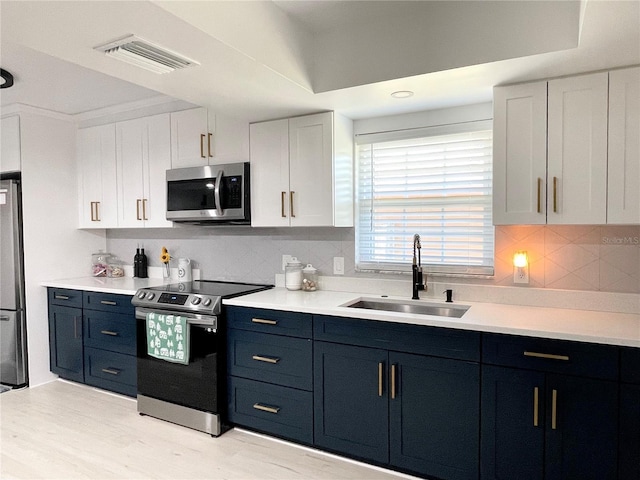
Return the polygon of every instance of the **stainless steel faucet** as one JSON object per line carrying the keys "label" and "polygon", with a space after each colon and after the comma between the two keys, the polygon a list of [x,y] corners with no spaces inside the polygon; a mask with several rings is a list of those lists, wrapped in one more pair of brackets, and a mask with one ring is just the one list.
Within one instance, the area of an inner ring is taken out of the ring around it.
{"label": "stainless steel faucet", "polygon": [[412,280],[412,299],[416,300],[419,299],[419,290],[425,290],[425,286],[423,280],[423,273],[421,263],[421,249],[420,236],[416,233],[413,238],[413,250],[412,273],[413,273]]}

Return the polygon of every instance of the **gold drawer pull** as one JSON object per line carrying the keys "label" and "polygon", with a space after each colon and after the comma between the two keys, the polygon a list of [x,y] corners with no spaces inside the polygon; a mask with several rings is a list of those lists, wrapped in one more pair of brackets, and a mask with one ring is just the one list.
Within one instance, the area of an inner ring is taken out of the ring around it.
{"label": "gold drawer pull", "polygon": [[553,430],[557,430],[557,390],[553,388],[552,393],[552,413],[551,426]]}
{"label": "gold drawer pull", "polygon": [[117,302],[111,301],[101,300],[101,302],[100,303],[104,305],[115,306],[117,306]]}
{"label": "gold drawer pull", "polygon": [[280,407],[276,407],[266,406],[259,403],[255,403],[252,408],[259,410],[264,411],[269,413],[278,414],[280,409]]}
{"label": "gold drawer pull", "polygon": [[61,295],[55,294],[54,297],[54,299],[67,300],[71,299],[70,298],[70,297],[65,295]]}
{"label": "gold drawer pull", "polygon": [[277,325],[277,321],[273,320],[269,320],[257,318],[252,318],[252,323],[264,324],[273,325]]}
{"label": "gold drawer pull", "polygon": [[116,369],[107,368],[104,368],[103,367],[102,372],[113,375],[119,375],[120,373],[120,371]]}
{"label": "gold drawer pull", "polygon": [[534,387],[534,406],[533,421],[533,425],[534,427],[538,427],[539,423],[539,389],[538,387]]}
{"label": "gold drawer pull", "polygon": [[524,351],[524,356],[540,358],[558,360],[567,361],[569,360],[569,356],[562,355],[550,354],[536,352]]}
{"label": "gold drawer pull", "polygon": [[252,358],[254,360],[268,363],[275,364],[279,362],[281,358],[273,357],[264,357],[266,356],[253,355]]}
{"label": "gold drawer pull", "polygon": [[119,333],[117,332],[106,330],[101,330],[101,334],[112,336],[119,336]]}

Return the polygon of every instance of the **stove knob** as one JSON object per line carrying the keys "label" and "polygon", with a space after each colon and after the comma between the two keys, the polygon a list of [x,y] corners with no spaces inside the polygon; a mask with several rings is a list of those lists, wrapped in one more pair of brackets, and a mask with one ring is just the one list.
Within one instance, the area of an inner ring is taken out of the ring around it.
{"label": "stove knob", "polygon": [[196,305],[200,304],[201,300],[201,298],[199,297],[194,297],[191,302],[193,304],[191,305]]}
{"label": "stove knob", "polygon": [[143,292],[138,293],[138,295],[137,295],[139,299],[144,299],[146,295],[146,292],[142,291]]}
{"label": "stove knob", "polygon": [[205,298],[203,302],[203,305],[206,307],[208,307],[212,302],[211,298]]}
{"label": "stove knob", "polygon": [[147,296],[147,300],[153,300],[155,297],[155,293],[150,292]]}

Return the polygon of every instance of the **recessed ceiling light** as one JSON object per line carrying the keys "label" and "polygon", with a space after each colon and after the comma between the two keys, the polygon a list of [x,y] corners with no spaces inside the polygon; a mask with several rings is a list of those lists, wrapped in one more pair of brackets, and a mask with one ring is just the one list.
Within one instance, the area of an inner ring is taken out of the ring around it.
{"label": "recessed ceiling light", "polygon": [[414,91],[402,90],[391,93],[391,96],[395,98],[408,98],[414,95]]}

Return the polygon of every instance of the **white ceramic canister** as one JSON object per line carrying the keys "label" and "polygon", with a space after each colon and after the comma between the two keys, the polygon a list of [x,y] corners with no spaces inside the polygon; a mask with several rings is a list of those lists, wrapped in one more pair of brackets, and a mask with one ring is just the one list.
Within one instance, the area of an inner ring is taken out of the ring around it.
{"label": "white ceramic canister", "polygon": [[184,282],[192,282],[192,271],[191,262],[189,258],[178,258],[178,279],[181,283]]}
{"label": "white ceramic canister", "polygon": [[302,273],[302,264],[296,257],[292,257],[290,261],[286,263],[285,270],[285,287],[289,290],[300,290],[302,287],[303,274]]}

